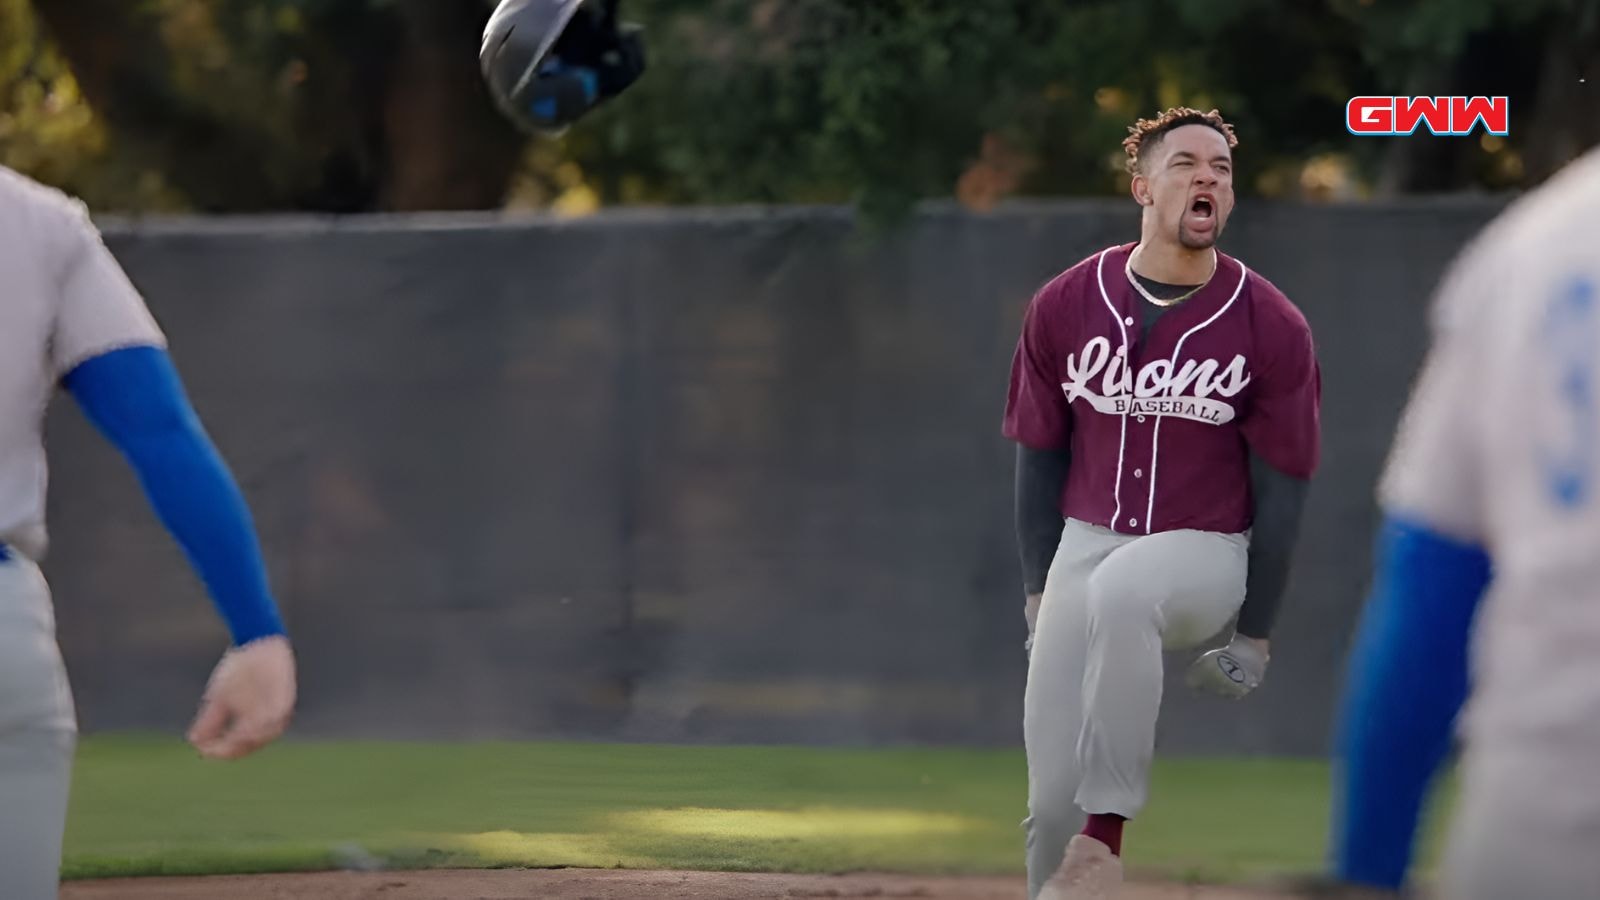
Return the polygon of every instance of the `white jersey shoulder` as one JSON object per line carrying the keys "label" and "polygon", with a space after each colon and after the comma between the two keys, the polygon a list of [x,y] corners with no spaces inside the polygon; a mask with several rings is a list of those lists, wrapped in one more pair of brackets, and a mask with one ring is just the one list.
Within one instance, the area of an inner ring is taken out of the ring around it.
{"label": "white jersey shoulder", "polygon": [[1600,151],[1580,159],[1510,206],[1469,242],[1445,273],[1430,311],[1431,345],[1403,415],[1379,492],[1387,511],[1419,520],[1448,535],[1500,548],[1533,532],[1541,516],[1588,494],[1585,486],[1594,481],[1594,444],[1587,438],[1591,361],[1600,358],[1600,255],[1593,250],[1592,219],[1600,199]]}
{"label": "white jersey shoulder", "polygon": [[45,184],[5,166],[0,166],[0,227],[8,241],[18,241],[25,244],[38,255],[51,255],[58,261],[71,251],[73,242],[87,231],[94,231],[88,208],[81,200],[55,187]]}
{"label": "white jersey shoulder", "polygon": [[45,547],[44,499],[47,477],[42,435],[44,412],[62,376],[84,361],[111,350],[138,345],[164,346],[164,336],[142,298],[105,245],[84,204],[65,193],[5,167],[0,167],[0,274],[7,288],[0,298],[0,541],[38,559]]}

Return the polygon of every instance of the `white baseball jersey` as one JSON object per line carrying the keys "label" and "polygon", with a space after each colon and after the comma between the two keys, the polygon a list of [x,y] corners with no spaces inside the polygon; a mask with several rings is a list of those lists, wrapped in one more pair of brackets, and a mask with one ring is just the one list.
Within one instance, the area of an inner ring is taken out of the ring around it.
{"label": "white baseball jersey", "polygon": [[1495,579],[1474,628],[1474,695],[1464,722],[1469,740],[1498,742],[1574,736],[1600,737],[1600,239],[1600,150],[1579,159],[1507,210],[1466,248],[1447,274],[1434,304],[1431,349],[1402,421],[1380,491],[1386,510],[1421,521],[1442,533],[1482,545],[1492,557]]}
{"label": "white baseball jersey", "polygon": [[38,560],[46,550],[45,500],[47,471],[43,434],[44,414],[61,377],[78,364],[107,351],[138,345],[164,346],[164,337],[141,297],[101,239],[83,204],[56,190],[0,166],[0,334],[0,541]]}

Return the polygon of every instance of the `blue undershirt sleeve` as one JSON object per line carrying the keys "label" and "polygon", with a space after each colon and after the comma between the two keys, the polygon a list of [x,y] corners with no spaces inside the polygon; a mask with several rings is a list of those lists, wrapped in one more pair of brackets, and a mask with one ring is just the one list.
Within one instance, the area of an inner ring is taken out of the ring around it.
{"label": "blue undershirt sleeve", "polygon": [[1390,517],[1383,523],[1378,542],[1374,584],[1353,643],[1339,714],[1331,841],[1333,876],[1341,881],[1399,890],[1405,880],[1429,787],[1451,750],[1455,719],[1468,693],[1468,649],[1473,617],[1491,575],[1490,560],[1484,549],[1437,534],[1421,523]]}
{"label": "blue undershirt sleeve", "polygon": [[211,441],[186,396],[175,367],[165,350],[152,346],[138,346],[108,352],[81,363],[66,374],[62,382],[95,427],[123,454],[135,471],[158,518],[182,548],[224,620],[235,645],[286,633],[269,586],[251,515],[234,478]]}

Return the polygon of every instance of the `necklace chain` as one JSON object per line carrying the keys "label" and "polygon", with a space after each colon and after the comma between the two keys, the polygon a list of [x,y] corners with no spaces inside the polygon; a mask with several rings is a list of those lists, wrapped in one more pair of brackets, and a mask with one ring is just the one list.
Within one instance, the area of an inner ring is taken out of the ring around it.
{"label": "necklace chain", "polygon": [[1201,283],[1182,295],[1168,300],[1159,299],[1149,292],[1139,281],[1133,270],[1132,264],[1141,247],[1130,254],[1125,266],[1125,273],[1130,283],[1148,302],[1160,307],[1171,307],[1189,298],[1207,285],[1216,272],[1217,260],[1215,250],[1211,253],[1211,271]]}

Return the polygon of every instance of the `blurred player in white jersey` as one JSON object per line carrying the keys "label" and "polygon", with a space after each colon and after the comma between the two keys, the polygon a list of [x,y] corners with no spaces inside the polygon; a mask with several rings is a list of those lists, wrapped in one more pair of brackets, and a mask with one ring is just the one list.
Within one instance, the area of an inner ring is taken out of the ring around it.
{"label": "blurred player in white jersey", "polygon": [[1426,791],[1459,731],[1461,795],[1450,828],[1439,888],[1447,900],[1569,900],[1600,897],[1600,239],[1593,221],[1600,206],[1600,151],[1592,151],[1515,204],[1472,241],[1447,274],[1432,311],[1432,346],[1405,412],[1380,490],[1385,521],[1373,591],[1353,650],[1341,719],[1331,875],[1346,886],[1389,892],[1403,889]]}

